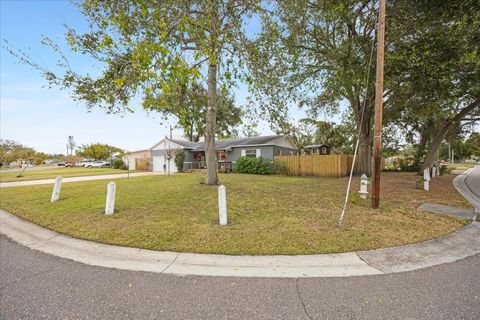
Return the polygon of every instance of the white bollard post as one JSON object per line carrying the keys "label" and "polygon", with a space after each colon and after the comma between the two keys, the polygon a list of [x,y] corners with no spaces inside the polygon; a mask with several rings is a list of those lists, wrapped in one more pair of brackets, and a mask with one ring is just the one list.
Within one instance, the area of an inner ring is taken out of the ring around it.
{"label": "white bollard post", "polygon": [[424,189],[425,191],[429,191],[429,187],[430,175],[429,168],[425,168],[424,171]]}
{"label": "white bollard post", "polygon": [[224,185],[220,185],[218,189],[218,195],[219,215],[219,224],[222,226],[227,225],[227,210],[226,193],[226,189]]}
{"label": "white bollard post", "polygon": [[52,192],[51,201],[52,203],[58,201],[60,196],[61,189],[61,185],[63,178],[60,176],[55,179],[53,190]]}
{"label": "white bollard post", "polygon": [[361,198],[364,199],[366,199],[368,194],[368,187],[367,189],[368,183],[368,177],[364,174],[363,174],[360,179],[360,189],[359,193]]}
{"label": "white bollard post", "polygon": [[434,167],[432,167],[432,178],[436,176],[437,176],[437,169],[434,165]]}
{"label": "white bollard post", "polygon": [[108,182],[107,189],[106,203],[105,214],[107,215],[111,215],[114,213],[115,201],[116,184],[113,181],[109,183]]}

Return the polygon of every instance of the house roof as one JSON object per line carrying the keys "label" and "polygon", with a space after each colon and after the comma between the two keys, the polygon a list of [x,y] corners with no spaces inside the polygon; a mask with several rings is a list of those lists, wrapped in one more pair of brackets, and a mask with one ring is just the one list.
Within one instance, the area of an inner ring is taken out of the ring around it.
{"label": "house roof", "polygon": [[325,144],[316,144],[314,145],[308,145],[304,147],[305,149],[312,148],[323,147],[323,146],[327,147],[331,147],[329,145]]}
{"label": "house roof", "polygon": [[124,153],[124,155],[130,155],[134,154],[139,153],[149,152],[151,150],[149,149],[146,149],[142,150],[132,151]]}
{"label": "house roof", "polygon": [[[222,150],[234,147],[247,146],[270,145],[274,145],[278,144],[276,140],[281,136],[273,135],[275,136],[266,136],[252,137],[232,139],[220,140],[215,140],[215,146],[217,150]],[[204,151],[205,147],[204,142],[199,142],[197,146],[194,150],[197,151]]]}
{"label": "house roof", "polygon": [[[216,150],[223,150],[234,147],[239,147],[267,145],[281,145],[278,138],[287,137],[280,135],[272,135],[270,136],[264,136],[230,139],[220,140],[216,140],[215,143]],[[185,149],[196,151],[205,151],[205,142],[192,142],[180,140],[166,139],[181,146]]]}
{"label": "house roof", "polygon": [[181,140],[169,139],[167,139],[187,149],[194,149],[198,147],[200,143],[201,142],[193,142]]}

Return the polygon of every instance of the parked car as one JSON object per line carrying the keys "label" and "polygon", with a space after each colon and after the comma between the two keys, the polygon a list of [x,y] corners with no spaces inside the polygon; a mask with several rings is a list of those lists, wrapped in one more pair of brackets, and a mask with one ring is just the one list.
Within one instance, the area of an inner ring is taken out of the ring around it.
{"label": "parked car", "polygon": [[64,162],[58,162],[57,166],[66,166],[66,163]]}
{"label": "parked car", "polygon": [[110,166],[110,162],[108,161],[103,161],[99,160],[99,161],[90,162],[86,164],[85,163],[85,167],[91,168],[95,168],[108,167]]}

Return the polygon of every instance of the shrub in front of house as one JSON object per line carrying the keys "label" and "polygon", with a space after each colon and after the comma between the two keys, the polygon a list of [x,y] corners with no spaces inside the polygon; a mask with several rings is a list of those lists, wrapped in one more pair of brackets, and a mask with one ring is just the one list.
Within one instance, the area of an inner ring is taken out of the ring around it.
{"label": "shrub in front of house", "polygon": [[273,169],[272,162],[268,159],[261,157],[256,158],[243,156],[238,159],[233,167],[233,171],[236,173],[259,174],[264,175],[272,173]]}
{"label": "shrub in front of house", "polygon": [[116,169],[117,169],[121,168],[124,164],[123,160],[121,159],[118,159],[114,160],[113,164],[113,168]]}
{"label": "shrub in front of house", "polygon": [[177,168],[178,172],[183,172],[185,156],[184,152],[178,152],[175,156],[174,160]]}

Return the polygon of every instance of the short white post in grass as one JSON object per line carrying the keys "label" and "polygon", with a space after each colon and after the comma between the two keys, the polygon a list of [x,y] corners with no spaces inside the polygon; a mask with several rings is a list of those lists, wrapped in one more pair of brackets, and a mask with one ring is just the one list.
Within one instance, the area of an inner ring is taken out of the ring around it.
{"label": "short white post in grass", "polygon": [[106,203],[105,214],[107,215],[111,215],[114,213],[115,201],[116,184],[113,181],[109,183],[108,182],[107,189]]}
{"label": "short white post in grass", "polygon": [[219,224],[223,226],[228,224],[227,223],[227,210],[226,193],[226,189],[224,185],[220,185],[218,189],[218,195],[219,215]]}
{"label": "short white post in grass", "polygon": [[55,179],[53,190],[52,192],[51,201],[52,203],[58,201],[60,196],[61,189],[61,185],[63,178],[60,176]]}
{"label": "short white post in grass", "polygon": [[425,168],[424,171],[424,189],[425,191],[429,191],[429,187],[430,175],[429,168]]}
{"label": "short white post in grass", "polygon": [[361,198],[364,199],[366,199],[368,194],[368,189],[367,187],[369,182],[368,181],[368,177],[363,173],[360,179],[360,189],[359,193]]}
{"label": "short white post in grass", "polygon": [[432,167],[432,178],[433,178],[437,175],[436,172],[436,167],[434,167],[436,166]]}

